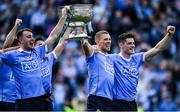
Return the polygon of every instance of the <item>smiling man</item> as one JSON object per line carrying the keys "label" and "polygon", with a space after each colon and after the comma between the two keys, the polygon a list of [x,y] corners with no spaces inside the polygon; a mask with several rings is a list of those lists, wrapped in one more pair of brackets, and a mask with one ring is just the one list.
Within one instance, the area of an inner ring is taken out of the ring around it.
{"label": "smiling man", "polygon": [[12,69],[15,80],[17,87],[18,94],[16,102],[18,111],[21,110],[27,111],[38,110],[42,111],[44,108],[43,96],[45,93],[43,86],[42,79],[40,63],[48,49],[51,47],[57,38],[59,36],[62,29],[65,21],[67,17],[67,11],[70,7],[66,6],[62,9],[62,15],[54,29],[53,29],[45,42],[41,45],[37,47],[35,47],[33,32],[29,29],[25,28],[17,32],[17,40],[18,38],[20,48],[17,50],[1,54],[0,57],[5,64],[6,64]]}
{"label": "smiling man", "polygon": [[86,56],[87,66],[88,64],[89,78],[89,94],[87,104],[87,110],[90,111],[98,111],[96,110],[105,111],[112,110],[112,105],[113,93],[112,93],[114,81],[114,71],[113,64],[108,58],[108,51],[110,51],[111,45],[111,38],[108,32],[106,31],[100,31],[96,33],[95,38],[96,46],[99,51],[95,51],[95,49],[91,46],[87,40],[82,41],[82,45]]}
{"label": "smiling man", "polygon": [[136,90],[138,82],[139,74],[139,70],[140,66],[145,62],[143,61],[148,61],[156,55],[158,54],[166,48],[170,42],[175,31],[175,27],[173,26],[168,26],[167,29],[167,33],[163,39],[154,47],[146,52],[136,53],[135,52],[135,40],[134,42],[135,35],[131,33],[125,33],[120,35],[118,41],[118,42],[120,49],[120,53],[118,54],[114,54],[110,55],[110,59],[112,60],[114,64],[115,74],[114,89],[113,93],[114,100],[113,98],[114,104],[114,110],[117,111],[137,111],[137,105],[135,100],[136,98]]}

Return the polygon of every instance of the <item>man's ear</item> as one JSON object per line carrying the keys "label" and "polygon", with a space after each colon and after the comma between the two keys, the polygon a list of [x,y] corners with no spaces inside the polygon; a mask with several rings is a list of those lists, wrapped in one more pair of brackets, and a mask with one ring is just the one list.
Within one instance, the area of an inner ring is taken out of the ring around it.
{"label": "man's ear", "polygon": [[98,38],[97,40],[96,38],[95,43],[98,44],[99,42]]}
{"label": "man's ear", "polygon": [[18,41],[18,45],[20,45],[20,43],[22,42]]}
{"label": "man's ear", "polygon": [[124,46],[123,45],[123,42],[119,42],[118,45],[120,47]]}
{"label": "man's ear", "polygon": [[20,45],[22,40],[21,36],[18,40],[18,45]]}

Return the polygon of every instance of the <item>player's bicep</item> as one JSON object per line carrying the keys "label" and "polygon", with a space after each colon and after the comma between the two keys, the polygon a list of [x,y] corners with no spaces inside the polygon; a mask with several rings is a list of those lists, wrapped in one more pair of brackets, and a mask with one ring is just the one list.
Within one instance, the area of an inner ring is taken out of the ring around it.
{"label": "player's bicep", "polygon": [[93,55],[94,51],[93,46],[92,48],[91,43],[90,45],[88,41],[86,41],[84,45],[83,43],[83,47],[85,55],[88,57]]}

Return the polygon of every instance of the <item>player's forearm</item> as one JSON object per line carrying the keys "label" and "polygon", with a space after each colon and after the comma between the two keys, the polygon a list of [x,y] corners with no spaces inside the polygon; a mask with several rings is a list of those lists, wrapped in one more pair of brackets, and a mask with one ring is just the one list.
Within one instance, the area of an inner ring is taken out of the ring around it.
{"label": "player's forearm", "polygon": [[16,36],[17,28],[18,30],[18,26],[16,23],[10,32],[9,32],[4,43],[3,48],[3,49],[7,48],[11,46]]}
{"label": "player's forearm", "polygon": [[88,40],[84,40],[82,44],[82,46],[84,50],[86,56],[91,56],[93,52],[93,48],[92,47],[89,43]]}
{"label": "player's forearm", "polygon": [[62,16],[55,27],[54,28],[51,32],[47,40],[46,41],[48,48],[49,48],[53,45],[55,41],[58,37],[60,34],[66,19],[66,16]]}
{"label": "player's forearm", "polygon": [[67,16],[62,16],[59,20],[55,27],[54,28],[51,32],[49,37],[54,38],[52,40],[57,38],[61,32],[61,31],[66,20]]}
{"label": "player's forearm", "polygon": [[16,50],[20,48],[21,47],[17,46],[15,47],[11,47],[4,49],[3,48],[3,53],[13,50]]}
{"label": "player's forearm", "polygon": [[55,53],[57,57],[59,57],[64,49],[65,43],[68,41],[64,39],[68,38],[69,35],[71,31],[71,28],[68,27],[65,32],[63,36],[59,41],[58,45],[55,47],[54,52]]}
{"label": "player's forearm", "polygon": [[154,48],[158,50],[159,52],[165,50],[168,46],[172,38],[173,34],[167,33],[165,36]]}
{"label": "player's forearm", "polygon": [[165,49],[166,49],[166,48],[170,42],[171,38],[171,36],[167,33],[165,37],[157,44],[156,45],[156,46],[149,50],[150,51],[145,52],[145,61],[149,61],[156,55]]}
{"label": "player's forearm", "polygon": [[167,48],[167,47],[169,44],[172,38],[175,31],[175,27],[173,26],[168,26],[167,29],[167,33],[163,39],[154,47],[148,51],[146,52],[145,53],[145,61],[147,61],[151,60],[151,58],[158,54],[160,52]]}

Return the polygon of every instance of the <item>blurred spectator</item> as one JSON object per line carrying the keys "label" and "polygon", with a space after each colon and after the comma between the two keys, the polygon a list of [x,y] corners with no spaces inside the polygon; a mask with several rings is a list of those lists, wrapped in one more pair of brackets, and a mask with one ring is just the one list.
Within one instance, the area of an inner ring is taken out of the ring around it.
{"label": "blurred spectator", "polygon": [[62,78],[61,76],[60,78],[56,79],[57,81],[54,86],[53,95],[54,99],[53,97],[54,101],[53,100],[54,104],[54,109],[58,111],[62,111],[64,109],[65,103],[64,105],[66,93],[66,87]]}
{"label": "blurred spectator", "polygon": [[177,111],[177,106],[176,102],[172,99],[171,93],[166,90],[163,94],[162,92],[162,100],[159,107],[159,111]]}
{"label": "blurred spectator", "polygon": [[39,7],[38,8],[35,12],[34,10],[34,14],[33,12],[30,22],[30,26],[34,32],[36,32],[38,34],[43,34],[44,32],[44,27],[43,26],[45,25],[45,21],[47,17],[47,15],[46,8],[47,8],[45,4],[43,4]]}

